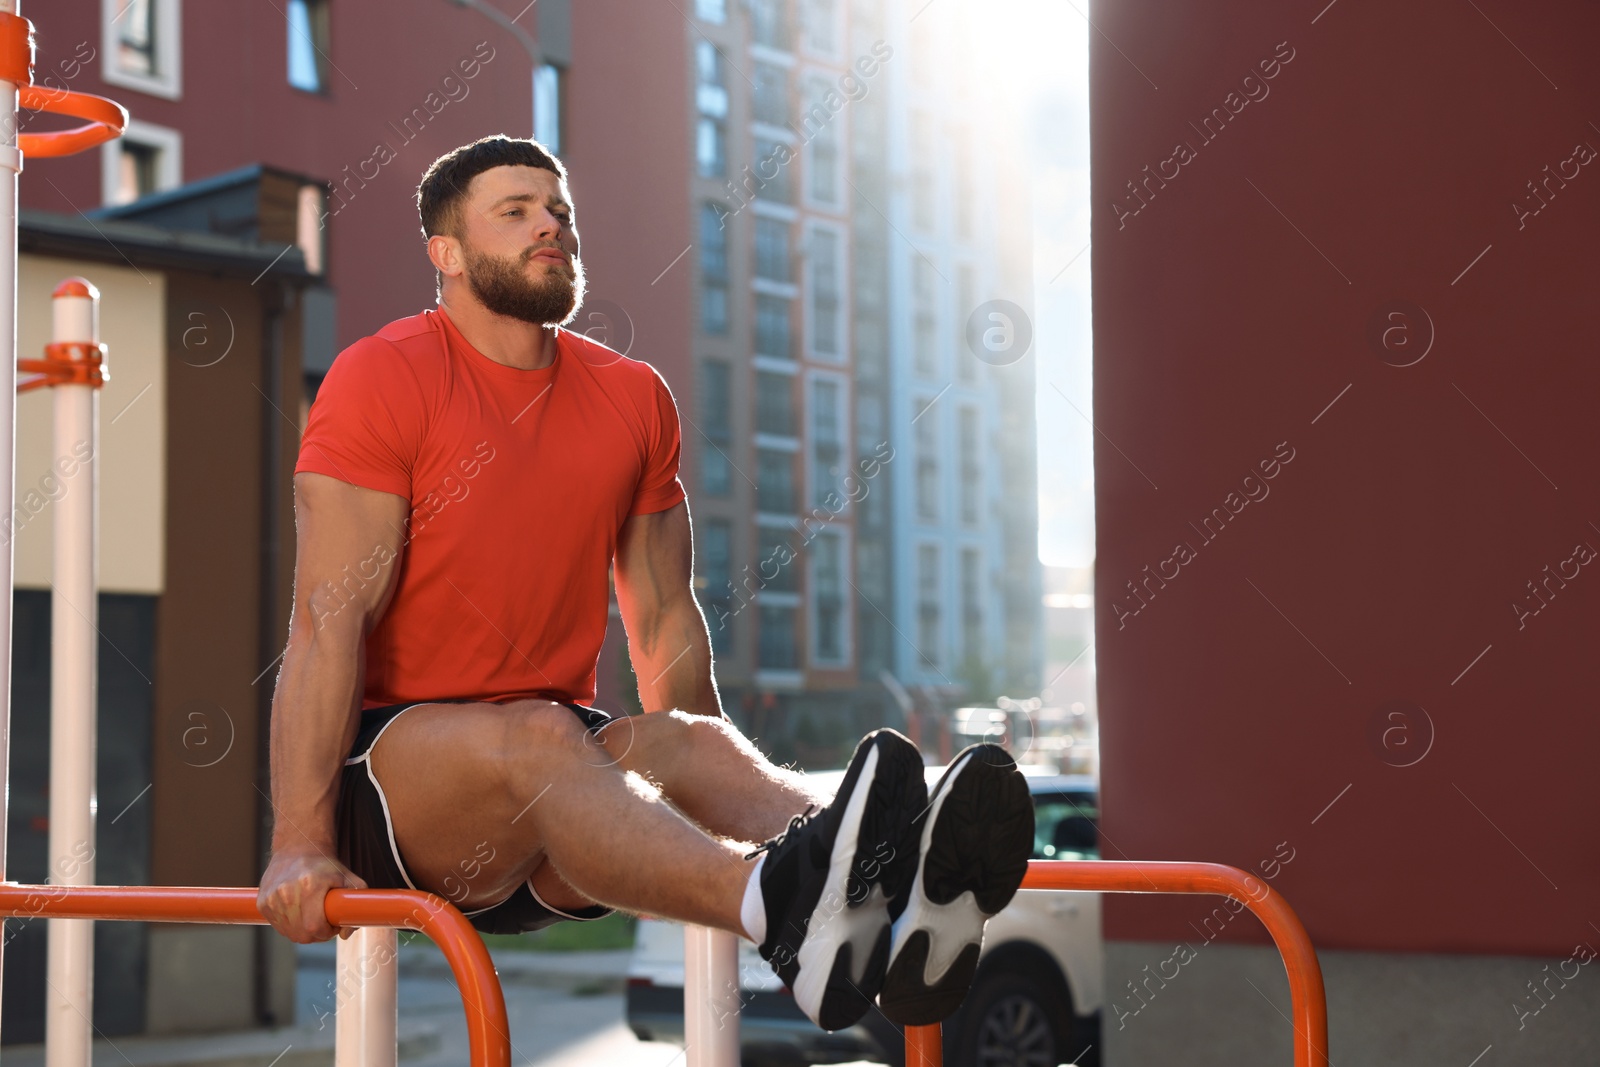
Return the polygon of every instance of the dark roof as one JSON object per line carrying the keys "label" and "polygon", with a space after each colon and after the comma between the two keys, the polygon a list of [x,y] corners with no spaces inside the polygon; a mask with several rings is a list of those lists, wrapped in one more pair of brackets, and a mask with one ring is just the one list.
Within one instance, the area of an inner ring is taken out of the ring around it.
{"label": "dark roof", "polygon": [[[259,242],[206,232],[169,229],[147,223],[109,217],[74,216],[23,208],[19,210],[18,252],[60,255],[132,265],[243,275],[254,279],[268,272],[277,278],[321,282],[307,271],[303,253],[298,247],[275,242]],[[219,181],[228,175],[206,181]]]}
{"label": "dark roof", "polygon": [[326,182],[280,168],[259,163],[253,163],[226,172],[190,182],[178,187],[149,194],[127,204],[103,206],[85,213],[92,218],[130,218],[168,211],[180,205],[195,201],[208,201],[234,190],[258,185],[265,176],[273,176],[287,179],[294,185],[310,184],[325,188]]}

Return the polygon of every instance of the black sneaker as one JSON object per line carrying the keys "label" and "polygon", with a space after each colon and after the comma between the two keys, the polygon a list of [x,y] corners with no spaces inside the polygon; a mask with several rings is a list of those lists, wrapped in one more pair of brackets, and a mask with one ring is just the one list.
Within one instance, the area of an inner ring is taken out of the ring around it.
{"label": "black sneaker", "polygon": [[1000,746],[979,743],[962,751],[934,788],[927,809],[919,815],[915,828],[921,854],[915,877],[904,895],[892,901],[893,930],[890,959],[878,1003],[886,1017],[898,1025],[926,1025],[944,1020],[957,1009],[970,987],[977,967],[985,922],[1010,902],[1025,875],[1034,842],[1034,809],[1027,783],[1013,759]]}
{"label": "black sneaker", "polygon": [[791,990],[805,1015],[826,1031],[850,1027],[868,1012],[883,981],[890,948],[889,898],[905,895],[916,870],[914,819],[927,803],[923,761],[915,745],[893,730],[879,729],[859,743],[835,800],[819,812],[796,816],[785,831],[749,855],[767,851],[759,881],[767,916],[767,937],[758,951]]}

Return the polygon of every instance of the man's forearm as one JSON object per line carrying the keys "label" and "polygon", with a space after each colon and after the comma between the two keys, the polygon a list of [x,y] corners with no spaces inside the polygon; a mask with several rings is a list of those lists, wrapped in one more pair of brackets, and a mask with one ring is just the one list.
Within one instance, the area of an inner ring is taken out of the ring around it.
{"label": "man's forearm", "polygon": [[333,855],[337,842],[335,815],[343,762],[357,725],[360,639],[326,632],[316,637],[295,634],[291,638],[273,700],[270,737],[271,790],[274,817],[272,839],[273,851],[308,846]]}
{"label": "man's forearm", "polygon": [[646,711],[675,709],[693,713],[721,717],[722,709],[711,671],[711,649],[706,625],[697,603],[691,598],[685,598],[676,604],[663,610],[648,634],[630,635],[629,652],[637,679],[641,706]]}

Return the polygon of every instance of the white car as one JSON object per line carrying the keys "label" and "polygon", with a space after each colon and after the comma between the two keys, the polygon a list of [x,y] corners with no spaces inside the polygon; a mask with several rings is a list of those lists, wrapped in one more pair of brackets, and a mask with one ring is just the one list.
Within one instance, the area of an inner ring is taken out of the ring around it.
{"label": "white car", "polygon": [[[1067,1061],[1090,1067],[1097,1061],[1103,989],[1103,950],[1098,893],[1024,890],[986,926],[979,968],[971,991],[959,1012],[943,1024],[947,1063],[960,1067],[1054,1067]],[[902,1065],[905,1050],[901,1031],[875,1010],[854,1027],[830,1034],[811,1024],[750,942],[741,939],[739,960],[742,992],[741,1041],[745,1065],[831,1063],[866,1059]],[[683,1042],[683,934],[681,926],[660,920],[642,919],[628,973],[627,1022],[642,1040]],[[1037,817],[1033,859],[1099,859],[1096,783],[1089,777],[1027,773]],[[812,773],[827,793],[842,783],[843,771]],[[930,790],[945,769],[931,766],[927,771]]]}

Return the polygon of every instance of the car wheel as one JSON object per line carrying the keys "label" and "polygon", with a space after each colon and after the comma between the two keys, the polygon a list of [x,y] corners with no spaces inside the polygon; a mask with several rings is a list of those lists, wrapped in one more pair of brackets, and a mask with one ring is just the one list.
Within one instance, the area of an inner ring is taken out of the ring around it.
{"label": "car wheel", "polygon": [[978,1067],[1057,1067],[1070,1037],[1069,1011],[1058,992],[1047,984],[1023,974],[1001,973],[979,980],[955,1021],[953,1063]]}

